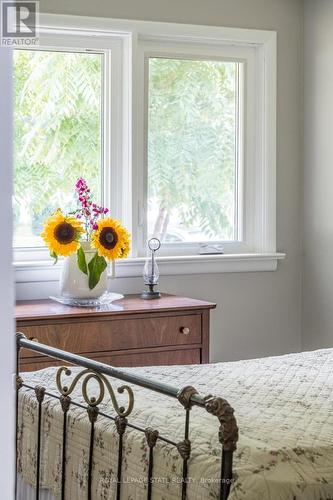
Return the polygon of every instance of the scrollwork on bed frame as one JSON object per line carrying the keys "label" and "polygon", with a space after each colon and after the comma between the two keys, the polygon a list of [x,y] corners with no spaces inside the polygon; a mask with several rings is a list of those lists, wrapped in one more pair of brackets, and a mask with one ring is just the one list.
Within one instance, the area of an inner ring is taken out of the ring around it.
{"label": "scrollwork on bed frame", "polygon": [[[62,376],[64,373],[67,377],[71,376],[72,372],[68,367],[61,367],[57,370],[56,379],[57,388],[62,396],[67,396],[71,395],[82,378],[81,392],[84,399],[88,406],[96,407],[101,404],[105,397],[106,389],[110,397],[113,407],[118,416],[123,417],[127,417],[132,412],[134,404],[134,397],[133,390],[127,384],[117,388],[117,392],[120,394],[127,393],[128,397],[128,404],[126,408],[119,405],[112,386],[108,379],[102,374],[89,369],[86,369],[78,373],[70,383],[69,387],[62,384]],[[89,397],[88,390],[88,385],[91,380],[95,380],[98,384],[99,392],[96,396]]]}
{"label": "scrollwork on bed frame", "polygon": [[[144,377],[108,366],[80,356],[27,340],[23,334],[17,333],[17,372],[16,376],[17,398],[17,430],[18,428],[18,393],[23,388],[33,391],[37,400],[38,415],[37,420],[37,461],[36,484],[36,500],[39,500],[40,476],[42,406],[45,396],[58,399],[62,408],[63,418],[61,500],[69,500],[65,498],[66,470],[67,434],[67,416],[70,408],[74,406],[86,409],[90,423],[90,437],[88,471],[88,500],[92,500],[92,478],[95,424],[100,416],[113,420],[118,434],[118,458],[116,496],[116,500],[120,500],[121,494],[123,443],[123,437],[127,428],[131,428],[144,434],[148,448],[147,500],[151,500],[152,496],[154,456],[154,451],[159,440],[176,448],[183,462],[181,494],[181,500],[187,500],[188,467],[191,455],[192,444],[190,438],[190,414],[193,406],[198,406],[217,418],[219,423],[218,439],[222,446],[220,485],[220,500],[226,500],[229,494],[230,485],[232,481],[232,467],[233,453],[236,448],[238,437],[238,429],[234,411],[226,399],[210,395],[202,398],[193,386],[187,386],[179,390],[167,385],[149,380]],[[149,427],[143,428],[128,421],[127,417],[131,415],[134,405],[134,396],[132,388],[127,383],[117,388],[118,394],[127,394],[127,406],[121,406],[118,402],[114,388],[107,376],[131,383],[176,399],[183,407],[185,411],[184,437],[182,441],[176,442],[160,434],[158,430]],[[72,379],[65,381],[64,377],[71,377],[72,371],[67,367],[60,367],[56,373],[56,382],[59,395],[50,394],[45,387],[38,386],[34,387],[25,383],[19,373],[19,354],[21,347],[27,348],[45,355],[77,365],[85,369],[74,375]],[[116,416],[110,415],[102,412],[99,407],[108,394]],[[72,397],[80,382],[81,394],[86,405],[73,401]],[[97,384],[97,394],[90,395],[89,385],[94,380]]]}

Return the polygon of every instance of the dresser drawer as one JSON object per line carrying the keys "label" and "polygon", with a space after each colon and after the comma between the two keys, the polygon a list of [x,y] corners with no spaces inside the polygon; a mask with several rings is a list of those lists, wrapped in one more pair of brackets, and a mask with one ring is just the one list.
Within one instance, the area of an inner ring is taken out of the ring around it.
{"label": "dresser drawer", "polygon": [[[51,325],[40,325],[24,327],[20,327],[20,331],[30,338],[44,344],[71,352],[82,354],[92,352],[98,352],[162,346],[172,346],[201,343],[201,314],[193,314],[189,315],[169,316],[147,318],[76,323],[58,323]],[[40,355],[32,351],[22,350],[22,357],[35,357]]]}
{"label": "dresser drawer", "polygon": [[200,364],[200,349],[181,349],[179,350],[168,350],[157,352],[148,352],[129,354],[112,355],[98,358],[97,360],[111,365],[111,366],[122,367],[147,366],[174,365]]}
{"label": "dresser drawer", "polygon": [[[201,363],[200,349],[182,349],[174,350],[170,350],[143,352],[138,352],[125,354],[119,354],[107,353],[99,355],[88,353],[87,352],[86,357],[90,358],[103,363],[116,367],[154,366],[169,365],[176,365],[199,364]],[[52,360],[46,357],[36,358],[34,360],[22,359],[20,366],[20,370],[21,372],[38,370],[53,366],[61,366],[68,365],[67,363],[60,361]]]}

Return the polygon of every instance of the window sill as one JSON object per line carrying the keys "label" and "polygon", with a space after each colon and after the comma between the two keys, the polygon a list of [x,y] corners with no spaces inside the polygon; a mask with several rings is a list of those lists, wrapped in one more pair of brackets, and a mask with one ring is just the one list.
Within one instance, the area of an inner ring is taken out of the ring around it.
{"label": "window sill", "polygon": [[[157,258],[158,263],[161,275],[176,275],[205,274],[233,272],[245,272],[276,271],[278,260],[284,259],[286,255],[283,253],[252,253],[250,254],[199,255],[197,256],[165,256]],[[26,262],[16,262],[14,265],[16,283],[41,282],[50,282],[58,280],[61,267],[61,263],[53,265],[51,260],[46,261]],[[144,257],[121,260],[116,263],[116,277],[141,277],[145,259]]]}

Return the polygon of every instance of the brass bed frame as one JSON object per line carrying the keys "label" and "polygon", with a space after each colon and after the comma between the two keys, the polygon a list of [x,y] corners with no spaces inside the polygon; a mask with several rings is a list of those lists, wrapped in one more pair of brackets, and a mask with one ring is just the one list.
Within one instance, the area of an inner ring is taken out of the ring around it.
{"label": "brass bed frame", "polygon": [[[88,500],[92,500],[92,483],[95,425],[99,415],[110,420],[114,421],[119,438],[117,474],[116,500],[120,500],[121,496],[123,449],[123,436],[127,427],[131,428],[144,433],[149,450],[147,485],[147,499],[151,500],[153,484],[154,450],[157,439],[177,448],[182,460],[181,500],[186,500],[187,496],[188,470],[191,453],[190,426],[190,410],[194,405],[217,417],[219,426],[218,437],[221,447],[220,500],[227,500],[233,479],[232,472],[233,456],[238,438],[238,430],[233,408],[224,398],[209,395],[205,397],[200,396],[194,387],[187,386],[179,390],[172,386],[158,382],[71,353],[28,340],[23,333],[17,333],[16,410],[16,424],[18,428],[18,402],[19,392],[22,387],[33,392],[37,401],[37,453],[36,476],[36,500],[40,498],[41,434],[42,409],[45,396],[59,400],[63,414],[62,453],[61,500],[70,500],[65,498],[66,469],[67,419],[71,406],[83,408],[87,411],[90,423],[89,455],[87,484]],[[158,429],[143,428],[128,420],[134,406],[134,394],[132,388],[127,385],[123,385],[117,389],[117,393],[125,393],[128,398],[127,407],[119,406],[114,390],[107,376],[113,377],[121,381],[139,386],[177,400],[184,407],[184,439],[180,442],[176,442],[167,438],[159,433]],[[63,374],[70,377],[71,371],[69,367],[61,367],[57,370],[56,381],[59,394],[48,393],[47,388],[39,385],[33,386],[26,383],[20,375],[20,351],[22,347],[62,361],[81,367],[82,371],[76,374],[69,385],[63,385],[62,378]],[[110,396],[115,416],[109,415],[100,411],[99,406],[104,399],[106,393]],[[70,395],[80,381],[82,382],[81,391],[86,405],[73,401]],[[88,384],[91,379],[96,381],[100,392],[91,398],[88,393]]]}

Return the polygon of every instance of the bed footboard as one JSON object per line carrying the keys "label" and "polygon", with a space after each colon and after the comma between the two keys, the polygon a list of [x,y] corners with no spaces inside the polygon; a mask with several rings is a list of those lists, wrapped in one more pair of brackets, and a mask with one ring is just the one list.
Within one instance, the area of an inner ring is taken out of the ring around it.
{"label": "bed footboard", "polygon": [[[65,500],[67,445],[67,433],[68,417],[71,407],[79,407],[86,410],[90,422],[89,451],[87,481],[88,500],[92,500],[92,482],[94,451],[95,425],[99,416],[112,420],[118,434],[118,449],[116,499],[121,500],[122,483],[123,437],[127,427],[143,433],[148,447],[147,500],[152,498],[154,463],[154,450],[158,439],[176,448],[182,460],[181,500],[187,499],[187,488],[192,444],[190,433],[190,425],[191,407],[196,406],[216,417],[218,422],[217,438],[221,445],[220,499],[227,500],[233,475],[232,470],[233,453],[236,448],[238,437],[238,430],[234,410],[226,400],[220,397],[210,395],[201,397],[193,386],[187,386],[181,389],[149,379],[134,373],[128,372],[70,353],[28,340],[22,333],[17,333],[17,416],[18,414],[18,395],[21,387],[33,392],[37,404],[36,443],[37,454],[36,463],[36,500],[40,499],[41,441],[41,420],[43,404],[46,396],[58,400],[62,410],[61,500]],[[180,403],[184,409],[184,432],[182,441],[172,440],[160,433],[158,429],[142,428],[130,419],[135,402],[135,395],[129,383],[174,399]],[[56,376],[57,394],[49,392],[48,387],[28,385],[20,376],[19,361],[21,348],[25,348],[68,363],[79,366],[83,369],[73,375],[69,367],[59,367]],[[114,415],[109,415],[99,409],[106,396],[110,399]],[[75,401],[71,396],[76,387],[80,387],[84,403]],[[124,383],[115,391],[108,377],[112,377]],[[93,380],[99,389],[92,396],[89,392],[89,383]],[[126,396],[127,403],[120,406],[117,397],[117,392]]]}

